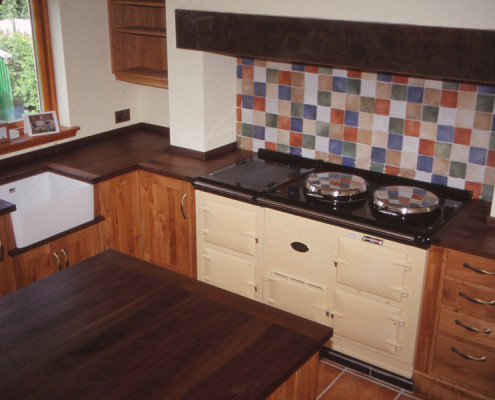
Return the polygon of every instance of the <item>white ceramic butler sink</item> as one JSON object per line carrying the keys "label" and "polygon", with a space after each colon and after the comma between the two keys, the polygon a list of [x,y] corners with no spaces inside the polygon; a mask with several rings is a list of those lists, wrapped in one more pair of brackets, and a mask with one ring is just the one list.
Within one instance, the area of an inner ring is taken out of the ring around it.
{"label": "white ceramic butler sink", "polygon": [[62,232],[94,219],[94,196],[93,185],[50,172],[45,172],[26,178],[22,179],[0,186],[0,199],[16,204],[17,210],[11,213],[11,217],[16,244],[19,249]]}

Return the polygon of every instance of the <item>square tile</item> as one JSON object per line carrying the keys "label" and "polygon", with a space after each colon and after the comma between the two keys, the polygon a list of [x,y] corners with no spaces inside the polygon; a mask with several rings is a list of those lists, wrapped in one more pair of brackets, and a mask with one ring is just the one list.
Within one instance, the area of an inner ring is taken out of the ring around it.
{"label": "square tile", "polygon": [[440,105],[440,101],[442,93],[442,91],[437,89],[427,88],[425,88],[424,97],[424,104],[438,106]]}
{"label": "square tile", "polygon": [[491,113],[493,113],[495,100],[495,96],[491,95],[479,94],[477,96],[476,107],[476,111]]}
{"label": "square tile", "polygon": [[475,93],[467,92],[459,92],[458,97],[457,107],[461,109],[470,110],[475,110],[476,104],[476,95]]}
{"label": "square tile", "polygon": [[467,166],[467,164],[465,163],[455,161],[451,161],[450,169],[449,172],[449,176],[455,178],[459,178],[464,179],[466,174]]}
{"label": "square tile", "polygon": [[331,109],[330,107],[322,106],[317,106],[316,120],[324,122],[329,122],[330,120],[330,115]]}
{"label": "square tile", "polygon": [[388,83],[381,82],[377,82],[376,85],[376,98],[388,100],[392,99],[391,98],[392,84]]}
{"label": "square tile", "polygon": [[403,136],[401,135],[394,134],[390,134],[388,135],[387,148],[389,149],[398,150],[402,150],[403,144]]}
{"label": "square tile", "polygon": [[408,86],[407,95],[407,101],[410,102],[415,103],[419,103],[419,104],[423,103],[424,89],[423,87],[413,86]]}
{"label": "square tile", "polygon": [[357,128],[349,126],[344,126],[343,139],[348,142],[352,142],[355,143],[357,142],[357,138],[358,132]]}
{"label": "square tile", "polygon": [[318,121],[316,121],[316,135],[318,136],[325,137],[329,137],[330,129],[330,123]]}
{"label": "square tile", "polygon": [[453,126],[439,125],[438,124],[437,136],[437,140],[439,141],[451,143],[453,142],[455,129]]}
{"label": "square tile", "polygon": [[294,87],[304,87],[305,85],[305,74],[302,72],[292,72],[291,75],[291,85]]}
{"label": "square tile", "polygon": [[378,115],[375,114],[373,120],[373,130],[377,130],[383,132],[388,132],[389,124],[389,118],[388,116]]}
{"label": "square tile", "polygon": [[361,82],[361,96],[372,97],[370,98],[375,98],[376,94],[376,87],[377,83],[376,80],[366,79],[362,79]]}
{"label": "square tile", "polygon": [[322,91],[318,91],[317,98],[317,104],[321,106],[330,106],[331,104],[331,92]]}
{"label": "square tile", "polygon": [[314,150],[315,148],[315,136],[311,135],[303,134],[302,137],[302,147],[306,149],[310,149]]}
{"label": "square tile", "polygon": [[386,159],[386,148],[372,147],[371,152],[371,161],[377,163],[385,163]]}
{"label": "square tile", "polygon": [[452,148],[452,146],[450,143],[434,142],[434,155],[436,159],[450,160]]}
{"label": "square tile", "polygon": [[337,92],[345,93],[346,92],[347,80],[346,78],[337,76],[333,76],[332,79],[332,91]]}
{"label": "square tile", "polygon": [[435,106],[423,105],[422,117],[422,121],[431,122],[437,122],[438,119],[439,107]]}
{"label": "square tile", "polygon": [[440,104],[442,107],[455,108],[457,107],[458,96],[458,92],[457,91],[449,90],[443,90],[441,94],[441,100]]}
{"label": "square tile", "polygon": [[326,75],[319,75],[318,78],[318,90],[326,91],[330,92],[332,89],[332,76]]}
{"label": "square tile", "polygon": [[292,102],[291,103],[290,108],[291,106],[290,115],[291,117],[295,117],[302,118],[303,116],[303,112],[304,106],[302,103]]}
{"label": "square tile", "polygon": [[330,111],[330,119],[331,123],[336,124],[342,124],[344,123],[344,119],[345,111],[340,109],[332,108]]}
{"label": "square tile", "polygon": [[347,79],[346,88],[346,92],[350,94],[354,94],[359,95],[361,92],[361,80],[359,79],[355,79],[349,78]]}
{"label": "square tile", "polygon": [[427,156],[434,156],[435,152],[435,142],[431,140],[424,139],[420,139],[419,144],[419,154]]}
{"label": "square tile", "polygon": [[316,120],[317,112],[317,108],[315,105],[305,104],[304,103],[303,110],[303,117],[306,119]]}
{"label": "square tile", "polygon": [[471,146],[469,149],[469,153],[468,162],[472,164],[483,165],[485,165],[487,156],[487,151],[489,151],[485,148],[473,147]]}
{"label": "square tile", "polygon": [[460,144],[469,145],[471,140],[471,133],[472,133],[471,129],[470,129],[455,127],[454,131],[454,135],[453,142],[456,143]]}
{"label": "square tile", "polygon": [[376,100],[375,98],[375,113],[377,114],[384,115],[388,116],[390,112],[390,100],[377,98]]}
{"label": "square tile", "polygon": [[343,144],[342,140],[330,139],[329,144],[329,153],[333,154],[342,155],[343,148]]}
{"label": "square tile", "polygon": [[360,111],[363,112],[370,113],[374,113],[375,109],[375,99],[371,97],[360,97]]}
{"label": "square tile", "polygon": [[391,117],[389,120],[389,123],[388,132],[397,134],[402,135],[404,130],[404,119]]}
{"label": "square tile", "polygon": [[344,124],[348,126],[357,127],[358,125],[359,117],[359,113],[355,111],[352,111],[346,110],[344,114]]}
{"label": "square tile", "polygon": [[361,110],[360,109],[360,103],[361,97],[357,95],[351,94],[346,94],[345,99],[345,106],[346,110],[357,111]]}
{"label": "square tile", "polygon": [[407,86],[405,85],[397,84],[393,84],[391,90],[391,99],[394,100],[406,101],[407,99]]}
{"label": "square tile", "polygon": [[343,141],[343,146],[342,155],[345,157],[355,159],[356,157],[356,143],[354,142]]}
{"label": "square tile", "polygon": [[295,102],[304,103],[304,89],[300,87],[291,87],[291,101]]}
{"label": "square tile", "polygon": [[286,85],[279,85],[278,90],[278,98],[281,100],[285,100],[290,101],[291,99],[291,87]]}
{"label": "square tile", "polygon": [[365,400],[369,399],[394,400],[399,392],[376,383],[372,380],[364,379],[348,372],[344,372],[339,378],[323,395],[319,400],[324,400],[331,399],[335,400],[354,399],[358,399]]}
{"label": "square tile", "polygon": [[316,120],[304,119],[303,120],[303,133],[306,134],[315,136],[316,134]]}
{"label": "square tile", "polygon": [[433,168],[433,157],[422,155],[418,155],[416,168],[418,171],[422,171],[426,172],[431,173]]}
{"label": "square tile", "polygon": [[290,120],[290,130],[294,132],[297,132],[302,133],[303,123],[303,122],[302,118],[291,117]]}

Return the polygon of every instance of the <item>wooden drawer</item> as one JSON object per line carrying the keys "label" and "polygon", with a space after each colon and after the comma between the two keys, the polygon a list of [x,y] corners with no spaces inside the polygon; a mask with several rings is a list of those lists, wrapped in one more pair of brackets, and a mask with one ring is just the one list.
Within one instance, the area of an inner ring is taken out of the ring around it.
{"label": "wooden drawer", "polygon": [[[451,334],[463,339],[468,340],[476,344],[480,344],[492,347],[495,349],[495,321],[487,321],[451,310],[441,308],[439,317],[438,330],[441,332]],[[474,331],[475,328],[479,331]]]}
{"label": "wooden drawer", "polygon": [[[482,289],[478,287],[460,283],[445,278],[442,299],[442,303],[444,304],[453,306],[462,311],[468,311],[487,318],[495,318],[495,291],[491,289]],[[490,304],[480,304],[472,300],[468,300],[467,297],[481,301]]]}
{"label": "wooden drawer", "polygon": [[452,277],[478,284],[490,287],[495,287],[495,260],[480,257],[456,251],[449,250],[446,269],[446,274]]}
{"label": "wooden drawer", "polygon": [[[437,338],[435,352],[433,359],[432,372],[436,373],[448,378],[456,380],[466,385],[471,386],[477,390],[490,394],[495,393],[495,351],[490,351],[484,348],[452,339],[438,334]],[[462,353],[475,357],[485,357],[485,361],[477,361],[467,359],[453,351],[453,348]]]}

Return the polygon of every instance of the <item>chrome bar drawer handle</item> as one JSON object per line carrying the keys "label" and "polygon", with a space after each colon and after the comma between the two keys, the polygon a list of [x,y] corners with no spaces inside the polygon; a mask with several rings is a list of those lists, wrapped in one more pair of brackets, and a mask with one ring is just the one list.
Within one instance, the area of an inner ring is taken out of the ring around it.
{"label": "chrome bar drawer handle", "polygon": [[187,196],[187,194],[183,194],[181,201],[181,207],[180,205],[181,212],[183,219],[187,219],[187,217],[184,211],[184,202]]}
{"label": "chrome bar drawer handle", "polygon": [[66,249],[61,249],[61,251],[65,258],[65,265],[67,269],[70,265],[69,259],[67,254],[65,250]]}
{"label": "chrome bar drawer handle", "polygon": [[458,350],[454,347],[451,347],[451,351],[469,360],[476,361],[484,362],[486,361],[486,357],[485,356],[479,357],[474,357],[463,353]]}
{"label": "chrome bar drawer handle", "polygon": [[495,275],[495,272],[492,272],[477,268],[472,266],[468,263],[464,263],[463,266],[463,267],[471,270],[479,274],[490,275]]}
{"label": "chrome bar drawer handle", "polygon": [[61,264],[60,259],[57,253],[58,252],[53,252],[53,256],[54,256],[57,262],[57,265],[58,271],[61,271],[62,267],[61,269]]}
{"label": "chrome bar drawer handle", "polygon": [[0,262],[2,262],[4,257],[4,247],[3,243],[0,238]]}
{"label": "chrome bar drawer handle", "polygon": [[468,300],[478,304],[487,305],[495,305],[495,300],[485,301],[479,299],[473,298],[465,294],[464,292],[460,291],[459,294],[459,296],[466,298]]}
{"label": "chrome bar drawer handle", "polygon": [[458,325],[464,328],[469,331],[473,332],[489,334],[491,333],[491,329],[487,328],[481,329],[472,327],[468,325],[466,325],[461,321],[458,319],[456,319],[455,322]]}

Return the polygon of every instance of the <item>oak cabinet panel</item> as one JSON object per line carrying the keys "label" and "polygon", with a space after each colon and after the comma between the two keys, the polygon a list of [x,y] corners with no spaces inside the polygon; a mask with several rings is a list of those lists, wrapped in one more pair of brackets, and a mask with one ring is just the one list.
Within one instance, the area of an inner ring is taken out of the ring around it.
{"label": "oak cabinet panel", "polygon": [[194,191],[192,185],[188,182],[163,176],[145,171],[140,171],[140,188],[142,223],[143,260],[167,268],[191,277],[196,277],[195,254],[196,243],[195,238],[195,214]]}
{"label": "oak cabinet panel", "polygon": [[17,256],[19,267],[19,287],[25,286],[48,276],[94,255],[100,252],[101,248],[98,229],[98,225],[93,225],[46,244],[37,247]]}
{"label": "oak cabinet panel", "polygon": [[10,224],[10,219],[9,215],[0,216],[0,297],[17,289],[17,279],[14,259],[7,254],[14,242],[13,233]]}
{"label": "oak cabinet panel", "polygon": [[101,241],[103,250],[112,249],[135,257],[142,258],[141,230],[140,201],[139,196],[139,175],[138,171],[133,171],[99,183],[95,187],[95,191],[97,199],[97,210],[99,206],[100,215],[104,217],[104,221],[99,224]]}
{"label": "oak cabinet panel", "polygon": [[494,339],[495,327],[495,292],[493,284],[495,260],[433,246],[430,250],[430,259],[426,281],[423,311],[416,366],[420,392],[441,394],[445,398],[459,399],[472,398],[491,398],[495,392],[495,343]]}

